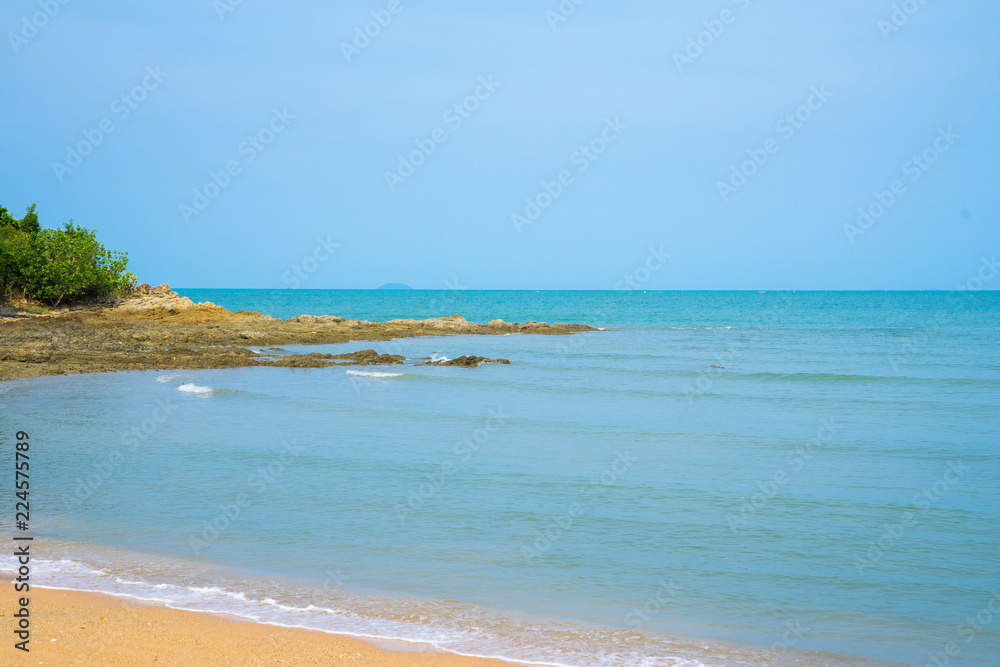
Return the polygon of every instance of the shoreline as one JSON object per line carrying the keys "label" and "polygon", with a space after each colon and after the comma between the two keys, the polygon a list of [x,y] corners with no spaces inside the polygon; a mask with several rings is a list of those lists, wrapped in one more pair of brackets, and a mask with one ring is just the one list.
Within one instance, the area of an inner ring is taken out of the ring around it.
{"label": "shoreline", "polygon": [[[397,667],[501,667],[521,664],[494,658],[470,657],[438,650],[428,645],[400,640],[369,640],[350,635],[268,624],[233,615],[172,608],[160,603],[101,593],[34,586],[27,596],[30,600],[31,624],[30,656],[41,664],[75,664],[84,658],[88,664],[119,665],[199,665],[332,664]],[[13,595],[3,597],[0,615],[11,620],[17,602]],[[9,645],[2,650],[12,655],[21,653]]]}
{"label": "shoreline", "polygon": [[[346,355],[292,354],[280,350],[277,346],[335,344],[359,341],[382,341],[423,336],[532,334],[567,335],[598,329],[581,324],[512,323],[497,319],[484,324],[471,323],[459,315],[422,320],[400,319],[383,322],[349,320],[343,317],[302,315],[284,320],[248,311],[231,312],[210,302],[196,303],[171,291],[152,295],[135,297],[111,307],[69,308],[42,314],[20,311],[0,316],[0,382],[44,376],[125,371],[156,371],[253,367],[320,368],[341,365],[393,365],[406,360],[398,355],[378,355],[368,349]],[[462,358],[467,366],[506,360],[488,360],[470,353]]]}

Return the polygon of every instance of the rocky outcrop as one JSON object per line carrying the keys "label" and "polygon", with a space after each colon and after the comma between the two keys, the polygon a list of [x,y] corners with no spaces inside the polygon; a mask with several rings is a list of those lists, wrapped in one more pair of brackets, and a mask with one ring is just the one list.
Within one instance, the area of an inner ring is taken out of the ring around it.
{"label": "rocky outcrop", "polygon": [[171,292],[169,284],[165,283],[161,285],[154,287],[147,283],[143,283],[133,287],[132,296],[138,298],[150,296],[168,296],[172,294],[176,297],[176,294]]}
{"label": "rocky outcrop", "polygon": [[502,358],[494,359],[478,356],[463,355],[463,356],[448,360],[431,360],[419,365],[424,366],[432,365],[435,366],[456,366],[469,368],[472,367],[477,367],[481,364],[488,363],[510,364],[511,362],[507,359]]}
{"label": "rocky outcrop", "polygon": [[[139,295],[107,308],[46,309],[44,313],[0,318],[0,380],[58,374],[129,370],[154,370],[272,365],[306,368],[350,364],[398,364],[405,360],[397,355],[378,355],[372,349],[346,355],[307,355],[275,357],[247,351],[243,346],[263,347],[296,344],[336,344],[354,341],[382,341],[417,336],[531,334],[562,335],[595,330],[587,325],[528,322],[521,324],[495,320],[484,325],[471,322],[458,315],[420,320],[393,320],[382,323],[347,319],[343,317],[302,315],[285,320],[247,311],[231,312],[211,302],[196,303],[169,290],[169,286],[138,286]],[[467,356],[439,364],[472,367],[485,363],[509,363],[505,361]]]}
{"label": "rocky outcrop", "polygon": [[324,315],[324,316],[301,315],[289,319],[288,322],[312,324],[336,324],[343,323],[347,321],[344,317]]}
{"label": "rocky outcrop", "polygon": [[340,360],[349,360],[355,365],[388,365],[399,364],[405,361],[405,357],[400,355],[380,354],[372,349],[368,349],[360,351],[344,354],[333,355],[329,358]]}

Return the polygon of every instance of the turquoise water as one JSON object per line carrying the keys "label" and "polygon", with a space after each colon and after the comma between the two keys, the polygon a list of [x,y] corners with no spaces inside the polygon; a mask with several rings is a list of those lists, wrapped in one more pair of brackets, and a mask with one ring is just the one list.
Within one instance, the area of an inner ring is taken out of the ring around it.
{"label": "turquoise water", "polygon": [[264,622],[419,641],[457,652],[565,665],[683,665],[1000,664],[1000,471],[997,457],[1000,393],[1000,294],[925,293],[416,292],[180,290],[185,296],[284,317],[307,313],[376,320],[461,314],[471,320],[585,322],[609,329],[570,337],[523,336],[426,338],[308,348],[336,353],[369,347],[410,357],[471,354],[509,357],[513,365],[474,369],[415,367],[136,372],[28,380],[0,384],[0,427],[31,432],[33,446],[33,522],[44,559],[37,576],[52,586],[109,591],[196,609],[228,611]]}

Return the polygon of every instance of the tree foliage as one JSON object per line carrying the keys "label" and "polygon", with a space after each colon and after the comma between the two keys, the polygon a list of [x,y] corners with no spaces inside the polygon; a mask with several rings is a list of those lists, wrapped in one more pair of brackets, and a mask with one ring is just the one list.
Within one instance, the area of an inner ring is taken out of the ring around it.
{"label": "tree foliage", "polygon": [[96,232],[68,222],[60,229],[44,229],[40,227],[33,203],[20,221],[10,215],[6,208],[0,207],[0,294],[6,297],[19,293],[25,297],[57,305],[127,294],[135,284],[135,276],[127,272],[127,254],[108,250],[96,239]]}
{"label": "tree foliage", "polygon": [[0,234],[2,234],[6,228],[26,232],[36,232],[40,230],[36,208],[34,203],[27,207],[25,217],[19,220],[10,215],[6,207],[0,206]]}

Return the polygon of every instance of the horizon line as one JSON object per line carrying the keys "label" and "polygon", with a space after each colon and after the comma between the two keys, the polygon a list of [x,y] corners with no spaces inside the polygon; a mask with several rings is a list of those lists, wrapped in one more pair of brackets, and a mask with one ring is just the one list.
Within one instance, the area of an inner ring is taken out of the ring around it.
{"label": "horizon line", "polygon": [[983,288],[976,290],[965,288],[876,288],[854,289],[800,289],[796,288],[774,289],[737,289],[733,288],[717,289],[599,289],[577,288],[412,288],[405,289],[369,288],[316,288],[220,287],[177,287],[171,286],[171,290],[200,291],[271,291],[294,292],[350,291],[369,292],[565,292],[654,293],[720,292],[761,293],[775,292],[844,293],[895,292],[905,293],[938,292],[944,293],[955,292],[1000,292],[1000,288],[994,289]]}

